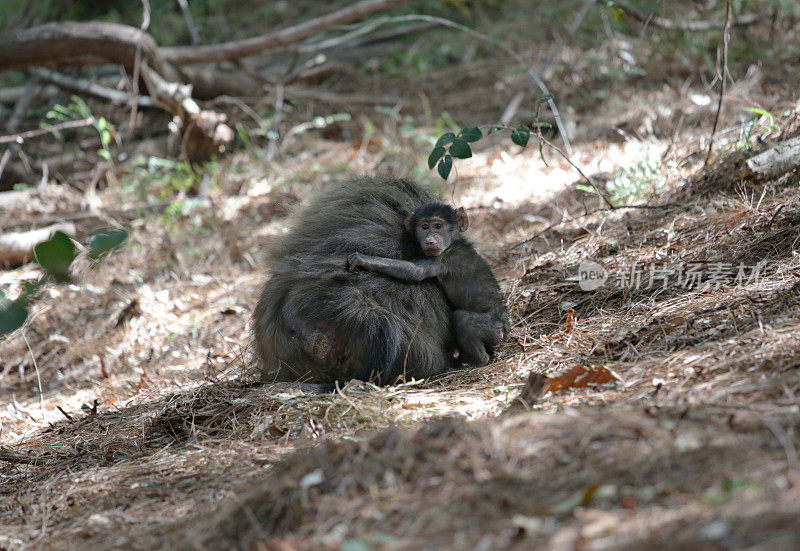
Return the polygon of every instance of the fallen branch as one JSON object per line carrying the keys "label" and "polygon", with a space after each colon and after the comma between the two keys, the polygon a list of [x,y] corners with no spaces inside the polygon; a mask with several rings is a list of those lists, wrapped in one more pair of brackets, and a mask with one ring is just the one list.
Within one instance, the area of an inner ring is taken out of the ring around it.
{"label": "fallen branch", "polygon": [[800,136],[780,143],[769,149],[748,159],[745,164],[752,174],[762,179],[767,179],[772,177],[779,176],[790,171],[800,165]]}
{"label": "fallen branch", "polygon": [[13,143],[22,144],[27,139],[68,129],[85,127],[92,125],[96,120],[92,117],[75,121],[68,121],[54,125],[45,128],[35,129],[11,135],[0,136],[0,144]]}
{"label": "fallen branch", "polygon": [[258,54],[266,50],[280,47],[303,40],[335,26],[342,25],[356,21],[368,15],[408,1],[409,0],[362,0],[362,1],[342,9],[272,33],[251,38],[212,45],[196,47],[165,47],[160,49],[160,54],[167,62],[175,64],[229,61]]}
{"label": "fallen branch", "polygon": [[69,66],[89,66],[111,63],[123,66],[130,73],[134,70],[137,43],[141,46],[142,59],[166,78],[173,80],[178,80],[178,73],[160,57],[156,43],[150,35],[137,28],[125,25],[105,22],[64,22],[48,24],[0,34],[0,71],[16,69],[23,70],[35,66],[53,68]]}
{"label": "fallen branch", "polygon": [[[42,80],[49,82],[63,88],[73,91],[90,95],[111,101],[118,104],[126,104],[132,100],[132,96],[125,92],[107,87],[97,83],[83,79],[79,79],[48,69],[32,69],[31,72]],[[150,97],[146,96],[138,96],[137,100],[138,106],[153,107],[154,103]]]}
{"label": "fallen branch", "polygon": [[209,110],[203,110],[191,97],[192,86],[165,81],[160,75],[144,63],[141,68],[141,76],[145,82],[155,104],[176,116],[180,122],[181,149],[184,156],[191,162],[202,162],[223,151],[225,147],[234,137],[232,129],[226,125],[227,115]]}

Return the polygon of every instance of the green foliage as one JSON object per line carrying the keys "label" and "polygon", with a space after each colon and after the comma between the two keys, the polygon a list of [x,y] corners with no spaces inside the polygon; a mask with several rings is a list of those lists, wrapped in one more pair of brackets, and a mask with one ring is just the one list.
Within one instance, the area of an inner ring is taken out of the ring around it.
{"label": "green foliage", "polygon": [[[70,283],[75,282],[70,269],[76,257],[75,245],[70,237],[58,230],[51,238],[35,246],[34,251],[34,258],[44,271],[44,275],[36,281],[23,283],[20,296],[12,301],[6,298],[5,292],[0,291],[0,336],[8,334],[23,326],[28,316],[30,304],[38,294],[43,285],[50,281],[57,283]],[[105,228],[96,231],[87,238],[88,254],[91,259],[98,260],[121,246],[127,237],[127,231],[120,229]]]}
{"label": "green foliage", "polygon": [[[609,199],[614,206],[624,205],[631,201],[659,191],[665,186],[667,181],[666,169],[648,143],[644,157],[639,161],[629,166],[620,168],[614,171],[604,187]],[[580,190],[588,193],[602,195],[601,191],[597,187],[582,184],[575,187]]]}
{"label": "green foliage", "polygon": [[437,170],[439,174],[445,181],[448,177],[453,165],[452,158],[450,155],[444,155],[444,157],[439,161]]}
{"label": "green foliage", "polygon": [[0,290],[0,336],[8,334],[23,326],[27,318],[28,312],[28,301],[21,297],[15,301],[11,301],[7,299],[4,293]]}
{"label": "green foliage", "polygon": [[522,147],[526,146],[529,140],[530,136],[530,130],[526,125],[521,125],[512,131],[511,135],[511,139],[513,143]]}
{"label": "green foliage", "polygon": [[122,179],[122,188],[126,191],[136,194],[142,202],[153,203],[166,200],[178,194],[185,193],[200,183],[203,173],[213,173],[216,168],[216,163],[212,161],[196,169],[188,162],[155,157],[146,158],[142,156],[138,156],[131,162],[132,170],[128,176]]}
{"label": "green foliage", "polygon": [[123,229],[104,228],[93,232],[87,239],[87,245],[89,248],[89,255],[92,260],[97,260],[122,246],[128,236],[128,232]]}
{"label": "green foliage", "polygon": [[763,109],[756,107],[748,107],[744,110],[753,114],[749,120],[744,124],[743,139],[747,144],[755,131],[762,137],[767,133],[773,131],[777,128],[774,116],[769,112]]}
{"label": "green foliage", "polygon": [[[461,129],[457,134],[453,132],[444,132],[435,143],[431,152],[428,157],[427,162],[431,170],[435,165],[440,176],[445,180],[449,176],[453,163],[452,158],[464,159],[472,156],[472,150],[469,144],[477,142],[485,136],[479,126],[469,126]],[[546,103],[554,97],[550,93],[540,96],[536,101],[538,110],[530,115],[531,121],[527,124],[522,124],[514,130],[501,121],[495,124],[482,126],[488,128],[487,135],[499,130],[511,130],[511,142],[524,148],[529,142],[532,128],[541,129],[551,127],[549,123],[539,122],[538,106]]]}
{"label": "green foliage", "polygon": [[[101,147],[97,152],[99,156],[108,162],[110,168],[114,173],[115,167],[111,152],[109,148],[112,140],[112,134],[115,130],[113,125],[108,122],[105,118],[101,117],[97,118],[93,116],[90,109],[83,99],[76,95],[72,95],[70,104],[66,106],[56,104],[53,109],[47,112],[46,118],[62,122],[67,122],[83,120],[90,120],[92,126],[97,133],[101,141]],[[50,129],[56,138],[63,141],[63,135],[59,130],[49,123],[44,122],[40,123],[40,128]]]}
{"label": "green foliage", "polygon": [[34,256],[36,260],[49,276],[57,282],[61,283],[72,282],[69,272],[70,266],[75,258],[75,247],[71,239],[64,233],[60,231],[56,231],[50,239],[37,245],[34,249]]}

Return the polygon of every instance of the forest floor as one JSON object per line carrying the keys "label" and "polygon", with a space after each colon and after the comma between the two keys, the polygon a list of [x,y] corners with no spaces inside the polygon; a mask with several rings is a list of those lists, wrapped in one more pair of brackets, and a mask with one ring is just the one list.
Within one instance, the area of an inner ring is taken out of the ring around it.
{"label": "forest floor", "polygon": [[[457,179],[440,187],[444,200],[469,208],[472,237],[495,270],[507,300],[513,328],[489,366],[385,388],[354,382],[335,394],[306,394],[294,384],[259,384],[251,371],[249,319],[264,278],[260,249],[286,229],[292,211],[320,189],[352,174],[408,166],[392,157],[399,148],[421,165],[435,128],[423,125],[403,131],[390,116],[373,136],[307,134],[289,154],[269,162],[257,146],[236,150],[208,169],[214,183],[208,197],[160,214],[142,206],[142,195],[173,177],[122,167],[118,180],[139,182],[93,190],[48,183],[20,191],[0,220],[4,232],[62,219],[91,205],[129,222],[129,244],[96,265],[79,257],[74,286],[48,286],[35,303],[25,329],[0,341],[0,451],[26,456],[31,462],[0,462],[0,550],[205,548],[386,550],[405,549],[797,549],[800,543],[800,173],[791,168],[759,181],[748,172],[745,161],[775,143],[800,134],[800,106],[785,99],[798,84],[762,66],[731,92],[778,114],[775,124],[742,137],[752,113],[726,107],[720,128],[727,129],[708,167],[702,161],[717,102],[700,82],[690,86],[670,72],[619,84],[592,113],[576,113],[575,163],[600,180],[618,205],[641,206],[608,210],[598,196],[580,189],[582,180],[566,161],[549,151],[512,146],[505,135],[481,141],[473,158],[456,162]],[[491,73],[453,100],[501,111],[512,94],[483,101]],[[31,264],[0,271],[0,286],[13,292],[39,272]],[[598,289],[582,290],[578,267],[586,261],[598,262],[609,276]],[[567,49],[575,76],[590,62],[584,51]],[[378,116],[367,108],[352,111],[359,124]],[[544,75],[566,83],[564,74]]]}

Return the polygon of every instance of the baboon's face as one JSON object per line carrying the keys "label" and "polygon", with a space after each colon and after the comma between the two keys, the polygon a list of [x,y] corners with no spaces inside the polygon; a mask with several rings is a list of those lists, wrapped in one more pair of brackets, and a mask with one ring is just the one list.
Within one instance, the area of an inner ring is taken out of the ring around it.
{"label": "baboon's face", "polygon": [[414,229],[414,233],[426,257],[436,257],[442,254],[450,245],[456,232],[458,229],[440,218],[434,218],[423,219],[418,221]]}

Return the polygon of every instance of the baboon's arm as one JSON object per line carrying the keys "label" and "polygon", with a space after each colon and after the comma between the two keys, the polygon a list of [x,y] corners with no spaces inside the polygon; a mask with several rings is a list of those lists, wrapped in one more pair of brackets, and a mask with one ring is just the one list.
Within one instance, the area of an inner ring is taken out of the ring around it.
{"label": "baboon's arm", "polygon": [[429,278],[437,277],[442,272],[441,263],[433,259],[424,259],[412,261],[365,255],[355,252],[348,257],[348,268],[352,271],[359,267],[374,272],[389,276],[407,282],[418,283]]}

